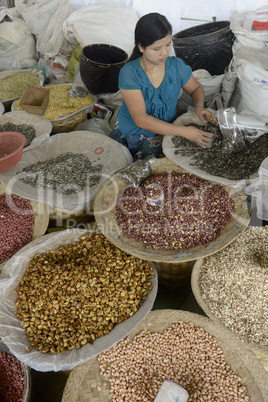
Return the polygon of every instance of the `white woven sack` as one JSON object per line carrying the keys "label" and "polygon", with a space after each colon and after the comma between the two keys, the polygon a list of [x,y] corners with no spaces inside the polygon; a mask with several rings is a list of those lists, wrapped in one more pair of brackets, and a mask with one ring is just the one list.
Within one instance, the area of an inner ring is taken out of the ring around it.
{"label": "white woven sack", "polygon": [[[200,82],[203,87],[205,94],[205,102],[209,102],[214,95],[221,92],[221,85],[224,78],[224,74],[211,76],[211,75],[208,71],[203,69],[198,69],[200,70],[193,71],[193,76]],[[183,91],[181,96],[178,101],[178,109],[180,114],[187,112],[189,106],[193,106],[193,102],[191,96],[184,91]]]}
{"label": "white woven sack", "polygon": [[252,112],[258,115],[268,118],[268,71],[265,69],[257,65],[249,63],[247,60],[240,59],[241,63],[237,69],[237,73],[239,81],[241,99],[237,108],[237,112],[239,113],[243,110],[247,110]]}
{"label": "white woven sack", "polygon": [[37,51],[50,57],[54,57],[58,52],[62,44],[64,37],[62,27],[62,25],[65,20],[71,13],[71,8],[68,0],[38,0],[34,1],[26,0],[16,0],[16,8],[26,23],[29,29],[36,37],[36,47]]}
{"label": "white woven sack", "polygon": [[81,8],[73,12],[65,21],[63,25],[63,31],[65,36],[74,46],[78,42],[82,48],[88,45],[97,43],[108,44],[118,47],[130,55],[134,46],[134,31],[138,18],[137,12],[130,7],[127,7],[114,1],[102,1],[104,2],[89,5]]}
{"label": "white woven sack", "polygon": [[235,35],[235,41],[233,47],[233,53],[234,53],[243,46],[250,47],[254,49],[262,49],[268,45],[268,30],[263,30],[259,31],[251,30],[251,25],[254,20],[259,21],[263,18],[264,13],[268,12],[268,6],[260,7],[254,11],[233,11],[230,16],[230,28]]}
{"label": "white woven sack", "polygon": [[[0,71],[4,71],[16,68],[23,68],[37,65],[37,61],[35,58],[35,41],[34,37],[23,20],[19,18],[19,15],[6,9],[2,8],[0,12]],[[7,16],[9,21],[4,18]]]}

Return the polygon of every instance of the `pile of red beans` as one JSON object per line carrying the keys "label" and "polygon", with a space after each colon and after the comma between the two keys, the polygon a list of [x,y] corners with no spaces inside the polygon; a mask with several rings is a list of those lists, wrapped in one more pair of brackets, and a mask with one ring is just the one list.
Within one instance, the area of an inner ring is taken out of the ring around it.
{"label": "pile of red beans", "polygon": [[[121,191],[118,197],[115,212],[117,223],[127,237],[143,243],[147,247],[155,249],[177,250],[190,248],[199,245],[206,245],[220,236],[221,229],[231,220],[235,209],[234,201],[223,186],[198,177],[190,173],[181,173],[173,171],[168,173],[154,174],[143,181],[139,188],[128,186]],[[163,200],[157,205],[148,204],[148,187],[152,183],[156,189],[161,190],[164,195]]]}
{"label": "pile of red beans", "polygon": [[0,351],[0,402],[19,402],[23,401],[25,389],[25,377],[23,367],[20,361],[14,356],[4,351]]}
{"label": "pile of red beans", "polygon": [[32,208],[30,201],[21,197],[14,195],[1,194],[0,197],[0,264],[13,256],[18,251],[32,240],[34,224],[35,213]]}

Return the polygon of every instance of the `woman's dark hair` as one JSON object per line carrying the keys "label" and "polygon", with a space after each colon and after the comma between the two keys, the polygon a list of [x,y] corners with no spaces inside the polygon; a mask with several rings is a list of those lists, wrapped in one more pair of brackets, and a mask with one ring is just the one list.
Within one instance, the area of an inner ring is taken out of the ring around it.
{"label": "woman's dark hair", "polygon": [[169,34],[172,35],[172,27],[171,25],[165,16],[158,13],[150,13],[141,17],[138,21],[136,25],[134,33],[135,35],[135,45],[132,53],[128,60],[129,61],[137,58],[141,56],[142,54],[139,49],[138,45],[140,44],[144,49],[149,46],[156,41],[161,39],[165,37]]}

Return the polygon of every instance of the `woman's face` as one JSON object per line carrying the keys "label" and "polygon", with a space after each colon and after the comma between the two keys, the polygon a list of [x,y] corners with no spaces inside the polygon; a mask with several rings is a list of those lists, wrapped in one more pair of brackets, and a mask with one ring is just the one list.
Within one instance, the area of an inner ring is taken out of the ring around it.
{"label": "woman's face", "polygon": [[164,63],[165,63],[166,60],[171,50],[172,43],[172,39],[171,41],[172,35],[168,35],[162,39],[156,41],[152,44],[151,45],[144,48],[140,45],[139,46],[140,51],[143,53],[143,57],[145,57],[150,63],[158,65]]}

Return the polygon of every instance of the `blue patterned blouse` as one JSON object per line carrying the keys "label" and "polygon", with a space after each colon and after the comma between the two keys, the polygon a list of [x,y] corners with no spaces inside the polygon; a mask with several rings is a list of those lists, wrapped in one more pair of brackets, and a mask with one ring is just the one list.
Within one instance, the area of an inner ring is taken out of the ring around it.
{"label": "blue patterned blouse", "polygon": [[[137,89],[141,90],[145,101],[147,114],[167,122],[173,122],[176,116],[176,109],[178,97],[182,86],[188,82],[192,74],[192,70],[190,66],[186,65],[181,59],[173,56],[167,58],[165,66],[165,76],[159,88],[155,88],[150,81],[147,75],[140,64],[140,57],[131,61],[121,68],[119,75],[119,88],[128,90]],[[124,101],[118,112],[118,118],[120,130],[125,138],[129,134],[137,134],[151,137],[156,134],[140,128],[136,126]]]}

